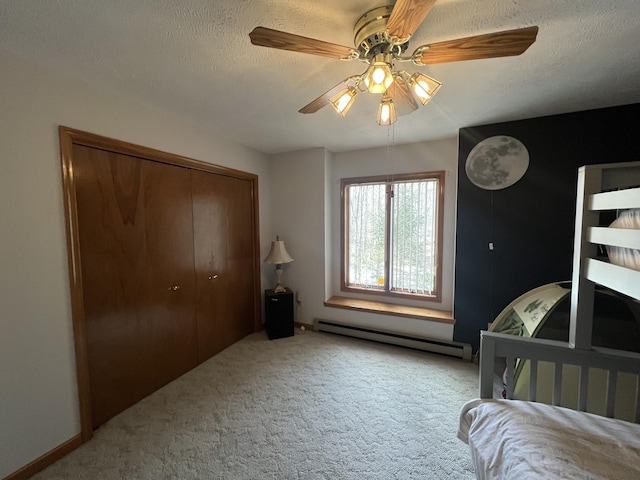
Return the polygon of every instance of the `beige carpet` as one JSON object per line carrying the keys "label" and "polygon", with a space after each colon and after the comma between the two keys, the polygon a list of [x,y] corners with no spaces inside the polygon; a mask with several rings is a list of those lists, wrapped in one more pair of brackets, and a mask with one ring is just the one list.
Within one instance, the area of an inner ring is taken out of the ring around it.
{"label": "beige carpet", "polygon": [[111,420],[95,432],[95,438],[33,478],[39,479],[276,479],[474,479],[468,447],[456,438],[458,411],[465,401],[477,396],[477,365],[468,362],[416,351],[321,333],[308,332],[287,338],[269,341],[264,333],[254,333]]}

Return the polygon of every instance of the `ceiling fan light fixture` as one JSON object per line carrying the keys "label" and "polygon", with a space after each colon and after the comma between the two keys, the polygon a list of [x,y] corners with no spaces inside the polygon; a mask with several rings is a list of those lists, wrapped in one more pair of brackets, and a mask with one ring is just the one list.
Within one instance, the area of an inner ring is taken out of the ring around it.
{"label": "ceiling fan light fixture", "polygon": [[330,100],[331,104],[338,114],[339,114],[344,118],[354,102],[355,98],[357,94],[357,90],[352,86],[350,86],[340,92]]}
{"label": "ceiling fan light fixture", "polygon": [[388,60],[389,55],[381,54],[375,57],[364,77],[364,84],[370,93],[385,93],[394,80],[389,59]]}
{"label": "ceiling fan light fixture", "polygon": [[260,26],[248,34],[253,45],[314,55],[341,60],[359,60],[368,65],[366,71],[359,75],[349,77],[299,110],[302,114],[314,113],[330,103],[341,116],[345,117],[358,93],[366,91],[384,96],[379,106],[377,121],[379,125],[392,125],[396,120],[396,115],[410,113],[418,109],[418,100],[426,106],[443,85],[438,81],[421,73],[410,74],[403,70],[392,72],[397,63],[410,61],[419,66],[461,61],[522,55],[536,40],[539,27],[533,26],[482,34],[418,46],[410,56],[403,56],[408,47],[409,40],[429,13],[437,0],[396,0],[392,4],[371,9],[359,18],[354,27],[354,42],[355,48]]}
{"label": "ceiling fan light fixture", "polygon": [[385,94],[382,99],[379,106],[377,118],[377,123],[382,126],[388,126],[393,124],[397,119],[395,107],[394,103],[392,99],[389,95]]}
{"label": "ceiling fan light fixture", "polygon": [[439,90],[442,84],[436,80],[419,72],[416,72],[411,76],[410,85],[416,95],[423,105],[427,104]]}

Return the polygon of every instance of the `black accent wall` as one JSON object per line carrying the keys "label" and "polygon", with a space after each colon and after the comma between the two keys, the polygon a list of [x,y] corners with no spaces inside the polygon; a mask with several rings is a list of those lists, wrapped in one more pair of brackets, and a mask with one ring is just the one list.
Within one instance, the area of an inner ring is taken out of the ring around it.
{"label": "black accent wall", "polygon": [[[572,266],[577,168],[586,164],[640,161],[640,104],[624,106],[466,128],[459,130],[458,169],[458,189],[454,305],[455,328],[453,340],[469,343],[477,350],[480,332],[514,299],[533,288],[547,283],[571,279]],[[521,141],[529,152],[529,168],[520,181],[506,189],[492,191],[479,188],[469,181],[465,173],[466,159],[475,145],[484,139],[498,135],[508,135]],[[493,242],[495,250],[489,251],[488,242]]]}

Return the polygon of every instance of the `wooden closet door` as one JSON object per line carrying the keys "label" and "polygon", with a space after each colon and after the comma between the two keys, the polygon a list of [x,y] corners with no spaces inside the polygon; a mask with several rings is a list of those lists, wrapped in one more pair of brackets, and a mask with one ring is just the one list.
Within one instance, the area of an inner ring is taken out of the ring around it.
{"label": "wooden closet door", "polygon": [[253,244],[254,234],[253,196],[251,181],[228,176],[192,170],[192,181],[194,241],[197,292],[198,355],[200,363],[254,331],[255,299],[253,282],[255,277]]}
{"label": "wooden closet door", "polygon": [[197,362],[197,334],[194,309],[195,293],[190,175],[188,169],[74,144],[74,181],[76,193],[91,404],[94,428],[195,366]]}

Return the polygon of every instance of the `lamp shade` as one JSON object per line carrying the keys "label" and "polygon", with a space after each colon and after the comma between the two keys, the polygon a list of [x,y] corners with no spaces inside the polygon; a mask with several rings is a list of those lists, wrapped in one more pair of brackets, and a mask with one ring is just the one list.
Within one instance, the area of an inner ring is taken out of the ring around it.
{"label": "lamp shade", "polygon": [[385,94],[379,106],[377,118],[377,123],[382,126],[387,126],[391,125],[395,122],[397,118],[394,103],[390,96]]}
{"label": "lamp shade", "polygon": [[354,102],[357,92],[355,88],[351,86],[344,90],[343,90],[330,100],[330,102],[338,114],[344,117],[347,113],[349,109]]}
{"label": "lamp shade", "polygon": [[391,68],[389,56],[385,54],[378,54],[375,58],[364,77],[364,82],[366,87],[370,93],[385,93],[394,80]]}
{"label": "lamp shade", "polygon": [[436,80],[421,73],[417,72],[411,77],[410,84],[419,99],[423,105],[426,105],[438,91],[442,84]]}
{"label": "lamp shade", "polygon": [[286,249],[284,241],[279,240],[278,236],[276,241],[272,241],[270,252],[264,260],[266,263],[273,264],[280,264],[289,263],[293,261],[293,259],[288,253]]}

